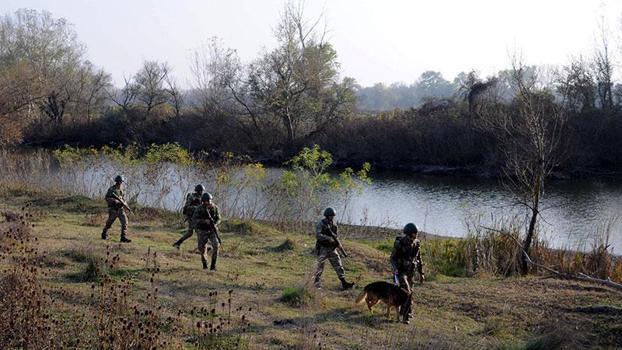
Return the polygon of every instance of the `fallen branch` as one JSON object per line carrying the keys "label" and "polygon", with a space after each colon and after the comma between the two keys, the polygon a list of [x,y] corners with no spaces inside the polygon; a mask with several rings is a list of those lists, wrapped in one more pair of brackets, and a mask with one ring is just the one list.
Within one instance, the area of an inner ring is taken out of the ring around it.
{"label": "fallen branch", "polygon": [[523,253],[529,263],[535,266],[545,270],[562,278],[567,279],[571,279],[596,283],[608,286],[618,290],[622,291],[622,284],[617,283],[613,281],[609,278],[605,279],[601,279],[587,275],[583,273],[573,274],[569,273],[565,273],[557,271],[551,268],[535,262],[531,260],[531,259],[527,253],[523,251]]}

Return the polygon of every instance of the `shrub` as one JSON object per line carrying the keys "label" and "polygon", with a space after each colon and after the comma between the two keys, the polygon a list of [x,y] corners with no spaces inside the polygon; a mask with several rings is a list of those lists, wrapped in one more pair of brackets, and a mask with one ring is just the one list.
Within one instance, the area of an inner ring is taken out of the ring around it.
{"label": "shrub", "polygon": [[282,252],[294,250],[296,246],[295,242],[288,238],[284,242],[277,246],[272,249],[273,251],[278,252]]}
{"label": "shrub", "polygon": [[279,300],[284,303],[289,305],[293,307],[300,307],[308,305],[311,301],[315,299],[314,293],[310,291],[309,287],[304,286],[302,287],[289,287],[284,290]]}

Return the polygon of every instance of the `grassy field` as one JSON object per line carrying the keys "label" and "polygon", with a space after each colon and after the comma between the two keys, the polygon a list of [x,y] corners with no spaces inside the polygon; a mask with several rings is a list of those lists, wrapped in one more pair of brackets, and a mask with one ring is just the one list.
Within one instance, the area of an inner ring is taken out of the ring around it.
{"label": "grassy field", "polygon": [[[341,291],[339,282],[328,263],[323,276],[323,290],[309,288],[310,275],[314,267],[314,238],[308,233],[283,232],[265,223],[226,220],[221,224],[223,244],[217,272],[202,271],[194,235],[177,251],[171,245],[179,236],[184,228],[180,215],[143,207],[129,216],[131,244],[118,244],[119,223],[114,224],[108,241],[100,240],[100,234],[106,215],[105,203],[82,197],[45,194],[31,191],[6,190],[2,196],[0,211],[18,213],[28,203],[32,203],[25,210],[34,224],[32,235],[41,253],[38,259],[45,272],[39,276],[46,293],[57,296],[49,308],[70,318],[81,313],[83,318],[104,313],[94,291],[109,285],[101,282],[105,275],[109,282],[127,285],[126,308],[137,306],[155,310],[165,322],[158,325],[167,348],[334,349],[480,349],[499,348],[503,349],[608,348],[622,347],[622,294],[599,286],[536,276],[521,278],[452,277],[430,272],[430,281],[415,287],[414,321],[409,325],[393,322],[384,317],[384,307],[379,305],[372,316],[363,305],[354,305],[354,300],[366,283],[379,280],[391,281],[387,249],[394,239],[387,235],[360,238],[352,231],[343,242],[351,257],[344,259],[347,277],[358,284],[353,291]],[[211,336],[205,336],[206,323],[215,327],[217,318],[224,318],[225,325]],[[15,261],[7,258],[0,260],[3,275],[10,271]]]}

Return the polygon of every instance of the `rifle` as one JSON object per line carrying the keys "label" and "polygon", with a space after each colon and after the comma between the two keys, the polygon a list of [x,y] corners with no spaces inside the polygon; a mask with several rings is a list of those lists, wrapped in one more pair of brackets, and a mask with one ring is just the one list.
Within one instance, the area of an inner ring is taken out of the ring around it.
{"label": "rifle", "polygon": [[209,208],[206,208],[206,212],[209,220],[210,229],[213,231],[216,236],[217,240],[219,244],[223,244],[222,243],[221,239],[219,235],[218,229],[214,221],[214,220],[209,211]]}
{"label": "rifle", "polygon": [[330,225],[325,226],[327,227],[329,235],[334,239],[337,244],[337,247],[342,255],[345,257],[349,257],[348,256],[343,247],[341,243],[337,237],[332,231],[330,227]]}
{"label": "rifle", "polygon": [[118,196],[113,192],[112,193],[112,197],[121,203],[122,207],[126,209],[130,212],[132,212],[132,210],[125,201]]}

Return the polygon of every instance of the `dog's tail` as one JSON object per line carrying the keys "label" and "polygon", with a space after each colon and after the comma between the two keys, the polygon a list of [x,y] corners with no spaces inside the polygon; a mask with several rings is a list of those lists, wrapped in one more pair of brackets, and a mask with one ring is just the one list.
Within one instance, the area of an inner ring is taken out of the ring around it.
{"label": "dog's tail", "polygon": [[361,304],[365,299],[367,295],[367,291],[363,290],[361,293],[356,299],[355,303],[357,304]]}

